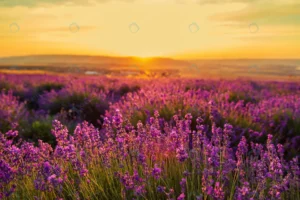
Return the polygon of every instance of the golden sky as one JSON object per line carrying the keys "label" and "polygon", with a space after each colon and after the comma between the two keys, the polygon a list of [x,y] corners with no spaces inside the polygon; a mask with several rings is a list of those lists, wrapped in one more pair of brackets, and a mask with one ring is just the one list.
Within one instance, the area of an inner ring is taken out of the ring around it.
{"label": "golden sky", "polygon": [[7,56],[46,54],[76,54],[149,57],[155,56],[185,58],[300,58],[300,0],[294,0],[38,0],[0,0],[0,57]]}

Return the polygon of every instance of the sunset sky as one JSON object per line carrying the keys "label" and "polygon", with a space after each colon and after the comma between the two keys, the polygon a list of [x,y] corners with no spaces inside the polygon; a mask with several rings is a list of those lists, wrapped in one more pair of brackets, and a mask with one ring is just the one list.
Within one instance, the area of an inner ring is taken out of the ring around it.
{"label": "sunset sky", "polygon": [[0,0],[0,57],[5,56],[48,54],[99,55],[149,57],[157,56],[180,58],[300,58],[300,0],[295,0]]}

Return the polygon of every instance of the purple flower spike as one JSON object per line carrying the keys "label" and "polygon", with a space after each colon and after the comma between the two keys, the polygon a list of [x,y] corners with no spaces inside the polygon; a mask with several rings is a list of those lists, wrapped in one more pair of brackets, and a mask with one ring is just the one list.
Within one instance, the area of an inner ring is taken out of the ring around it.
{"label": "purple flower spike", "polygon": [[182,193],[178,196],[177,200],[184,200],[185,199],[185,195],[186,194]]}
{"label": "purple flower spike", "polygon": [[157,179],[159,179],[161,175],[162,170],[160,169],[162,168],[157,167],[157,164],[155,164],[155,166],[152,171],[152,175]]}

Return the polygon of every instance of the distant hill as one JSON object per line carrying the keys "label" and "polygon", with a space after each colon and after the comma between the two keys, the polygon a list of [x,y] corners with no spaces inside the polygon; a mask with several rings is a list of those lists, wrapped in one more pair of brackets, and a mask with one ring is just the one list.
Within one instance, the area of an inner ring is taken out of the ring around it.
{"label": "distant hill", "polygon": [[279,60],[273,59],[257,60],[253,59],[219,60],[196,60],[183,60],[161,57],[156,57],[144,59],[135,57],[121,57],[99,56],[89,56],[59,55],[36,55],[34,56],[28,56],[8,57],[0,58],[0,70],[12,69],[37,70],[41,70],[62,73],[68,72],[83,73],[88,71],[93,74],[116,75],[129,75],[134,76],[142,74],[153,74],[153,72],[158,73],[163,76],[184,76],[209,77],[265,77],[267,76],[271,78],[280,77],[287,77],[300,80],[300,60]]}
{"label": "distant hill", "polygon": [[162,58],[158,57],[147,59],[147,63],[144,59],[133,57],[120,57],[98,56],[84,56],[62,55],[38,55],[36,56],[28,56],[12,57],[8,57],[0,58],[0,66],[8,65],[29,66],[41,66],[39,65],[48,66],[53,66],[58,67],[58,66],[81,65],[100,65],[98,66],[106,65],[129,66],[133,65],[150,66],[156,65],[157,66],[173,66],[183,65],[188,63],[187,61],[177,60],[169,58]]}

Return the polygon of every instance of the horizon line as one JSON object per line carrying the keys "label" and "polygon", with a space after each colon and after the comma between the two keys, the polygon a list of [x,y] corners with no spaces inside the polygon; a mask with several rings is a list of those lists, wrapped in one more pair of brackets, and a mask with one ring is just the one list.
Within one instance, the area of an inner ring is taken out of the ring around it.
{"label": "horizon line", "polygon": [[0,59],[5,58],[27,57],[32,57],[37,56],[35,57],[42,56],[64,56],[83,57],[98,57],[117,58],[126,58],[145,59],[145,60],[152,59],[156,59],[160,58],[164,59],[181,60],[300,60],[300,56],[299,58],[253,58],[222,58],[218,57],[214,58],[208,57],[209,58],[198,57],[200,58],[192,57],[188,57],[184,58],[179,56],[151,56],[147,57],[133,56],[127,55],[129,56],[121,55],[107,55],[103,54],[99,55],[81,54],[30,54],[26,55],[22,55],[4,56],[0,56]]}

